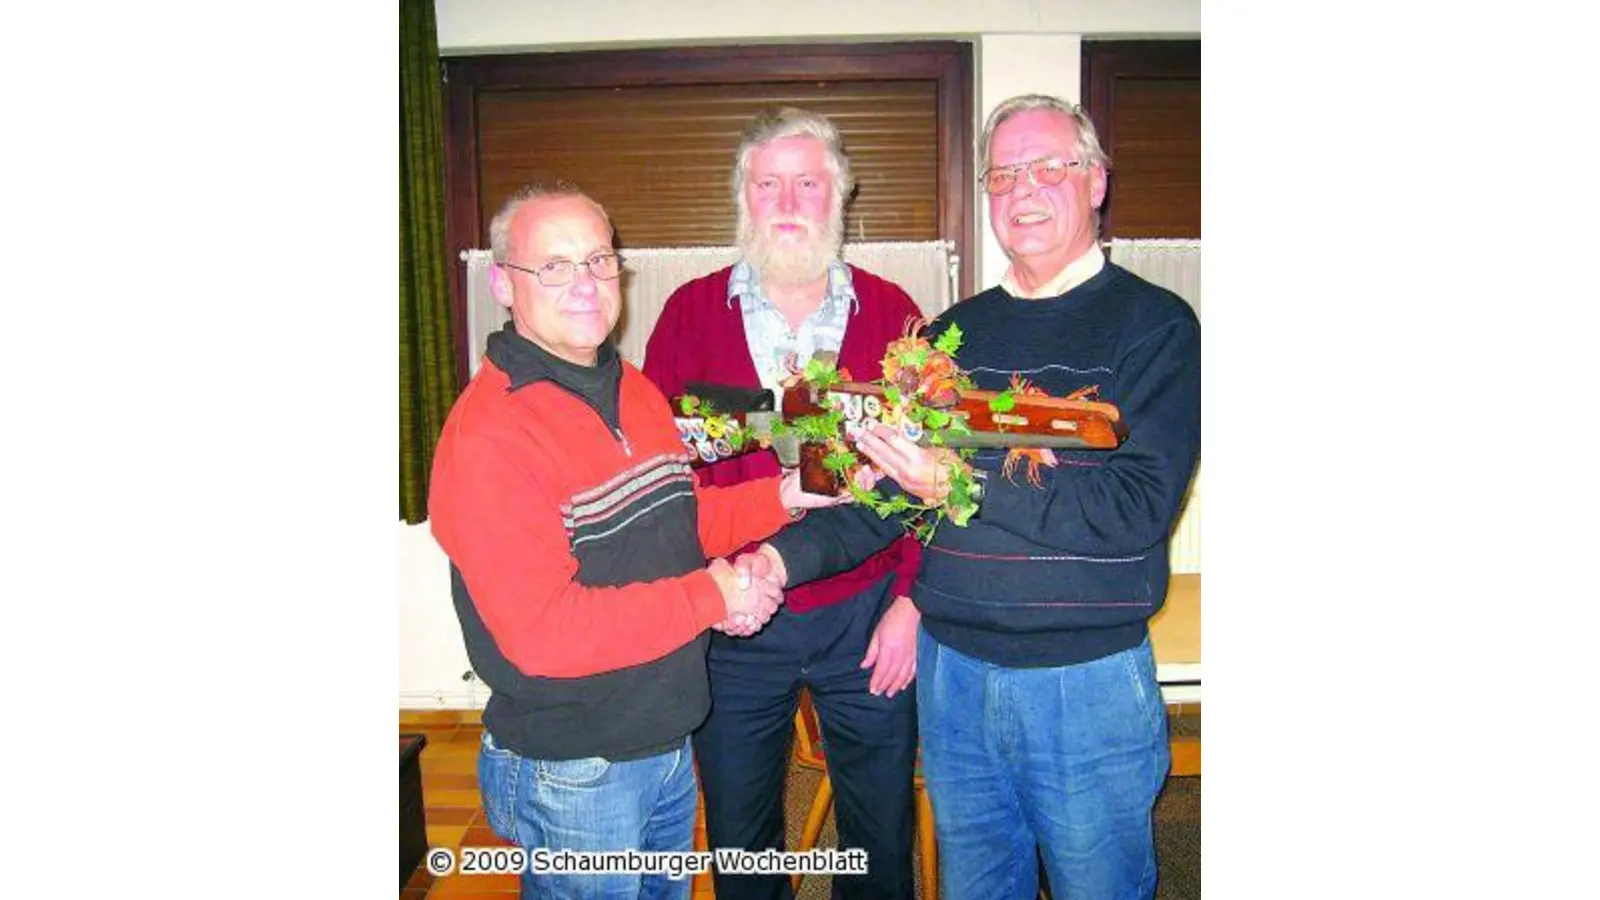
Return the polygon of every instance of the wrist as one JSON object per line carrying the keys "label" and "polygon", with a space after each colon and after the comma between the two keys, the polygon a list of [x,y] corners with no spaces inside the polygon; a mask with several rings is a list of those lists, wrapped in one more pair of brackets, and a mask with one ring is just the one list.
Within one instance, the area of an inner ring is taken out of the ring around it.
{"label": "wrist", "polygon": [[779,552],[769,544],[763,542],[756,551],[767,558],[772,568],[772,574],[780,588],[787,585],[787,571],[786,566]]}
{"label": "wrist", "polygon": [[714,565],[707,567],[706,572],[710,576],[722,598],[727,602],[729,597],[737,597],[740,591],[736,575],[731,568],[725,570]]}
{"label": "wrist", "polygon": [[934,500],[934,505],[942,505],[947,501],[952,490],[956,473],[969,468],[961,458],[948,449],[939,451],[938,466],[935,471]]}

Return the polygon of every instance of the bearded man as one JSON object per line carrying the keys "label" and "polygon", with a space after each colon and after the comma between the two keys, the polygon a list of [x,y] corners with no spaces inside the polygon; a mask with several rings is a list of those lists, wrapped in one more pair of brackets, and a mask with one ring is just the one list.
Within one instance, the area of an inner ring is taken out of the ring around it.
{"label": "bearded man", "polygon": [[[849,571],[787,591],[783,607],[762,632],[749,638],[713,634],[709,656],[713,710],[693,739],[704,796],[710,847],[755,850],[784,847],[783,794],[794,716],[801,686],[809,687],[822,727],[837,816],[840,849],[863,848],[869,856],[868,874],[834,876],[835,897],[912,898],[913,778],[917,748],[914,679],[919,615],[908,595],[920,563],[920,544],[905,536]],[[838,364],[858,380],[880,379],[885,349],[920,312],[903,288],[840,260],[844,205],[854,186],[836,127],[823,116],[790,107],[760,114],[748,124],[738,148],[732,179],[741,260],[735,265],[682,285],[670,297],[647,345],[643,373],[671,398],[693,381],[781,391],[780,382],[822,351],[837,353]],[[779,473],[777,457],[768,449],[719,462],[699,470],[702,485],[728,486]],[[785,875],[737,876],[716,872],[718,899],[791,897],[790,880]]]}

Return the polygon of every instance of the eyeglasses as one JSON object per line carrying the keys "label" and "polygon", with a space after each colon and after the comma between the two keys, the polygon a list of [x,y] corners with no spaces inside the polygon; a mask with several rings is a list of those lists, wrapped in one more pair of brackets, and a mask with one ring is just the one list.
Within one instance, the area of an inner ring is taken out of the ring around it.
{"label": "eyeglasses", "polygon": [[1063,182],[1069,173],[1085,168],[1081,160],[1068,160],[1057,158],[1045,158],[1003,167],[993,167],[980,176],[984,190],[992,196],[1003,196],[1013,191],[1022,172],[1026,171],[1030,181],[1035,187],[1054,186]]}
{"label": "eyeglasses", "polygon": [[578,263],[562,259],[553,260],[534,269],[503,261],[499,265],[533,275],[540,284],[547,287],[563,286],[573,281],[579,267],[584,267],[591,277],[597,280],[609,280],[617,278],[620,273],[620,257],[617,253],[603,252],[591,256],[588,260]]}

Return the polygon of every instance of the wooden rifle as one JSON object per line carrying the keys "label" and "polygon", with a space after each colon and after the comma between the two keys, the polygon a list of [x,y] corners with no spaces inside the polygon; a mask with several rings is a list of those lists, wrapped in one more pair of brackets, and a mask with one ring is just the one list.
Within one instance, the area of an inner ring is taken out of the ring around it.
{"label": "wooden rifle", "polygon": [[[844,488],[843,480],[821,464],[828,451],[826,442],[801,439],[792,433],[774,438],[774,425],[837,410],[844,415],[842,437],[851,451],[862,429],[883,423],[924,447],[932,444],[932,432],[921,423],[897,419],[895,407],[885,399],[885,388],[868,383],[842,382],[819,389],[802,381],[784,390],[780,414],[772,409],[771,391],[761,391],[754,408],[736,409],[713,404],[720,416],[680,416],[676,422],[696,466],[770,447],[776,451],[782,466],[800,466],[803,488],[812,493],[833,494]],[[1094,400],[1052,397],[1038,394],[1011,393],[1012,405],[1001,413],[990,405],[1001,393],[977,389],[956,392],[953,404],[939,408],[953,419],[962,420],[970,434],[956,434],[940,428],[943,447],[1115,450],[1127,437],[1127,428],[1116,405]],[[748,438],[736,449],[725,435],[729,424],[747,431]],[[731,390],[712,385],[689,385],[696,397]]]}

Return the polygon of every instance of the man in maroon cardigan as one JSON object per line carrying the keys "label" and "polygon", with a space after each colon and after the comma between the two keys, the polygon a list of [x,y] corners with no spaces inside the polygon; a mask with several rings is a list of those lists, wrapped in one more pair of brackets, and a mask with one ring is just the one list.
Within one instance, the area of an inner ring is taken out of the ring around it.
{"label": "man in maroon cardigan", "polygon": [[[868,875],[835,875],[836,897],[912,898],[913,778],[917,747],[913,680],[919,615],[908,594],[920,562],[920,544],[906,536],[849,572],[787,590],[785,604],[763,631],[749,639],[713,634],[709,657],[713,710],[693,740],[705,800],[710,847],[758,850],[783,847],[783,790],[799,688],[809,686],[819,715],[833,787],[840,849],[863,848],[869,855]],[[669,397],[679,396],[690,381],[774,389],[819,351],[837,352],[839,366],[857,380],[879,379],[885,347],[921,314],[904,289],[839,260],[844,204],[854,186],[837,131],[825,117],[786,107],[759,115],[748,126],[738,149],[733,181],[742,258],[737,264],[680,286],[668,300],[648,342],[643,371]],[[770,449],[730,459],[699,470],[704,484],[728,485],[778,473],[779,464]],[[717,872],[714,885],[719,900],[791,897],[788,876],[731,876]]]}

